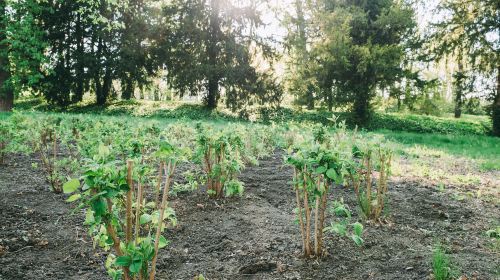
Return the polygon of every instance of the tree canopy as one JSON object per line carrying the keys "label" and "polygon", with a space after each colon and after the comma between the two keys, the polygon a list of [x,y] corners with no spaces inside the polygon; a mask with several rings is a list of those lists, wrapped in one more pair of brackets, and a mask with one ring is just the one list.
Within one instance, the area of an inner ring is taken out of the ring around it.
{"label": "tree canopy", "polygon": [[[374,110],[397,99],[397,110],[403,110],[402,101],[408,110],[426,113],[439,109],[438,101],[448,99],[452,88],[455,116],[459,117],[467,107],[481,107],[488,97],[495,135],[500,135],[500,89],[499,62],[500,12],[498,1],[440,0],[436,13],[438,19],[423,31],[416,12],[426,3],[395,0],[293,0],[278,3],[280,9],[272,9],[270,1],[208,0],[126,0],[4,0],[0,4],[0,111],[12,109],[14,96],[22,93],[42,96],[49,103],[63,108],[91,97],[97,105],[106,105],[110,100],[141,98],[154,86],[155,95],[163,90],[181,97],[196,96],[210,110],[221,104],[236,112],[263,107],[276,107],[285,104],[309,109],[350,110],[356,124],[367,125]],[[436,69],[451,60],[458,65],[455,69]],[[476,88],[485,79],[496,86]]]}

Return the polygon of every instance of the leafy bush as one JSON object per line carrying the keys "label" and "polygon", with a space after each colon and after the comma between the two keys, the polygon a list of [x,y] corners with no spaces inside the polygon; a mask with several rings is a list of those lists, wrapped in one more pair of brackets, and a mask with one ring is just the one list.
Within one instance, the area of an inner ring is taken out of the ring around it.
{"label": "leafy bush", "polygon": [[448,119],[428,116],[412,115],[385,114],[375,113],[368,127],[369,130],[386,129],[396,131],[403,131],[423,133],[457,134],[461,135],[465,134],[482,135],[490,134],[491,130],[491,126],[489,123],[479,122],[474,122],[463,120]]}
{"label": "leafy bush", "polygon": [[244,167],[241,155],[243,151],[244,146],[240,136],[230,131],[215,131],[207,127],[198,125],[197,148],[197,159],[202,162],[205,173],[207,182],[207,192],[212,197],[221,198],[224,193],[229,196],[243,193],[243,183],[237,180],[237,175]]}
{"label": "leafy bush", "polygon": [[107,250],[113,246],[115,255],[110,254],[106,263],[109,275],[114,279],[136,279],[137,275],[141,279],[154,279],[158,250],[166,246],[168,242],[162,234],[168,222],[175,225],[176,221],[174,211],[167,206],[169,189],[171,185],[177,162],[184,160],[185,151],[174,147],[167,142],[163,142],[154,154],[157,159],[161,161],[165,178],[163,185],[163,194],[160,203],[147,202],[143,180],[147,175],[149,171],[147,167],[140,164],[141,160],[138,157],[138,168],[134,169],[134,160],[128,160],[126,167],[113,158],[113,154],[109,146],[100,145],[98,153],[88,160],[83,177],[83,186],[77,178],[69,181],[63,187],[64,193],[75,193],[68,198],[69,202],[80,200],[79,208],[86,208],[86,218],[85,223],[89,228],[89,233],[97,244]]}
{"label": "leafy bush", "polygon": [[[341,227],[347,225],[338,223],[325,228],[326,211],[329,192],[335,184],[339,185],[344,182],[344,176],[347,172],[345,168],[352,160],[351,148],[354,135],[349,134],[346,129],[345,123],[334,123],[334,129],[330,133],[321,126],[313,126],[303,132],[311,135],[291,142],[285,162],[294,168],[293,186],[296,197],[296,210],[302,238],[303,252],[306,257],[313,256],[319,257],[323,255],[323,232],[327,230],[336,232],[342,235],[347,233]],[[356,243],[361,244],[362,225],[353,224],[355,233],[353,239]],[[311,236],[311,230],[314,223],[314,231]],[[311,240],[314,239],[314,248]]]}

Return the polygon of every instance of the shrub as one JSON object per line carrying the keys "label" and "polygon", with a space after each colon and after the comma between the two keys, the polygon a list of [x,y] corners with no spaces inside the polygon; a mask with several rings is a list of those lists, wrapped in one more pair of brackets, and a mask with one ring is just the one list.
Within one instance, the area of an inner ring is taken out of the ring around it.
{"label": "shrub", "polygon": [[155,275],[158,250],[166,246],[168,242],[162,234],[168,222],[175,225],[176,221],[174,210],[168,207],[168,195],[177,162],[184,160],[185,151],[174,147],[166,142],[162,142],[159,148],[154,154],[157,159],[161,161],[165,177],[162,197],[159,203],[148,202],[144,186],[149,171],[145,166],[140,164],[140,158],[136,159],[138,167],[134,169],[134,160],[128,160],[126,167],[114,159],[109,147],[101,145],[97,154],[88,163],[83,178],[83,187],[78,179],[74,179],[64,184],[63,189],[65,193],[76,193],[67,198],[69,202],[80,200],[79,208],[86,208],[86,218],[85,223],[89,228],[89,232],[97,244],[107,250],[112,247],[116,255],[110,254],[106,263],[109,275],[114,279],[147,279],[154,279]]}
{"label": "shrub", "polygon": [[207,192],[211,197],[220,198],[225,194],[227,196],[243,194],[243,183],[237,180],[237,175],[244,167],[241,155],[244,147],[243,143],[239,135],[229,131],[214,131],[206,127],[198,126],[197,147],[197,159],[202,162],[206,177],[207,183]]}
{"label": "shrub", "polygon": [[368,127],[369,130],[386,129],[396,131],[404,131],[422,133],[460,134],[485,135],[490,134],[491,130],[491,127],[489,123],[479,123],[463,120],[448,119],[428,116],[412,115],[386,114],[375,113]]}
{"label": "shrub", "polygon": [[[368,144],[363,147],[353,146],[353,156],[359,160],[350,162],[350,166],[347,168],[351,186],[353,187],[357,198],[359,206],[363,214],[368,218],[374,220],[378,220],[382,215],[386,201],[386,197],[388,190],[388,186],[387,182],[390,174],[392,153],[389,149],[376,145]],[[374,183],[374,169],[378,170],[378,181]]]}

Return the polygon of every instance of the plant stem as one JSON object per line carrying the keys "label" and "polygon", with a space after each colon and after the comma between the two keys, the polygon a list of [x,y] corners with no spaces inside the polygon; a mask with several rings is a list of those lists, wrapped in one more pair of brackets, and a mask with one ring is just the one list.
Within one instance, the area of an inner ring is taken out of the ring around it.
{"label": "plant stem", "polygon": [[311,255],[310,240],[310,229],[311,223],[310,218],[311,220],[311,215],[308,200],[307,182],[306,173],[306,167],[305,164],[303,169],[304,185],[304,205],[306,217],[306,249],[305,253],[306,257]]}
{"label": "plant stem", "polygon": [[176,163],[172,160],[170,160],[167,167],[165,167],[165,173],[167,177],[163,192],[162,200],[160,210],[160,215],[157,229],[155,239],[154,250],[154,254],[151,266],[151,271],[149,279],[154,280],[156,271],[156,265],[158,253],[159,245],[159,240],[161,235],[165,208],[167,202],[169,189]]}
{"label": "plant stem", "polygon": [[157,183],[155,193],[155,208],[158,209],[160,191],[161,187],[161,183],[163,175],[163,169],[164,163],[162,160],[159,165],[158,172]]}
{"label": "plant stem", "polygon": [[[120,241],[115,231],[111,222],[111,218],[108,217],[105,221],[106,227],[106,229],[108,233],[111,237],[113,241],[113,246],[116,252],[117,256],[123,256],[123,253],[120,247]],[[112,202],[110,198],[106,198],[108,213],[111,217],[112,214]],[[124,267],[124,276],[126,280],[130,279],[128,267]]]}
{"label": "plant stem", "polygon": [[[315,201],[314,228],[314,239],[315,249],[315,253],[318,257],[320,250],[318,237],[319,239],[319,214],[320,200],[320,196],[316,195]],[[319,193],[320,187],[320,176],[318,176],[316,188]]]}
{"label": "plant stem", "polygon": [[[322,197],[320,212],[319,239],[318,237],[319,243],[319,249],[322,250],[322,246],[323,240],[322,241],[324,224],[326,208],[327,198],[329,187],[329,181],[327,178],[325,185],[325,189],[324,193]],[[322,254],[322,251],[320,251],[319,254]]]}
{"label": "plant stem", "polygon": [[371,166],[371,155],[369,152],[366,158],[366,189],[367,187],[366,194],[367,206],[366,213],[368,217],[372,217],[371,208],[371,204],[372,200],[371,193],[371,187],[372,183],[371,176],[372,171]]}
{"label": "plant stem", "polygon": [[127,182],[129,186],[129,189],[126,195],[126,242],[128,243],[131,241],[132,237],[132,196],[133,182],[132,178],[133,166],[133,161],[131,160],[127,160]]}
{"label": "plant stem", "polygon": [[136,246],[138,243],[138,239],[140,231],[140,215],[142,199],[143,194],[142,193],[142,185],[140,179],[139,180],[138,184],[137,197],[136,203],[135,222],[135,242]]}
{"label": "plant stem", "polygon": [[298,179],[299,175],[297,174],[297,170],[298,169],[294,168],[294,177],[295,183],[294,181],[294,186],[296,193],[296,199],[298,211],[299,222],[303,246],[303,251],[305,255],[306,249],[306,242],[304,230],[304,224],[302,214],[302,209],[301,205],[299,188]]}

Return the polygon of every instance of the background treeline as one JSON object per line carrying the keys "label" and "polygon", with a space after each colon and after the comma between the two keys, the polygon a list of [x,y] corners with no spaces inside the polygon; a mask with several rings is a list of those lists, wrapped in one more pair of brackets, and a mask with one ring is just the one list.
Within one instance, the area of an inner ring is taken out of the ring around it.
{"label": "background treeline", "polygon": [[[381,120],[373,115],[376,108],[432,114],[450,111],[458,118],[463,113],[490,114],[493,121],[493,133],[500,136],[500,82],[499,69],[500,5],[499,1],[441,0],[433,12],[439,19],[423,27],[416,14],[428,5],[429,1],[373,0],[287,0],[277,7],[271,7],[269,1],[203,0],[124,0],[0,0],[0,111],[12,108],[14,96],[28,93],[42,96],[51,104],[64,107],[80,102],[88,95],[100,106],[116,99],[145,99],[162,100],[183,97],[202,101],[210,110],[221,104],[233,111],[243,112],[256,107],[274,110],[284,104],[293,104],[299,108],[350,111],[354,123],[368,127]],[[280,27],[266,25],[264,21],[271,14]],[[284,36],[270,36],[269,29],[280,29]]]}

